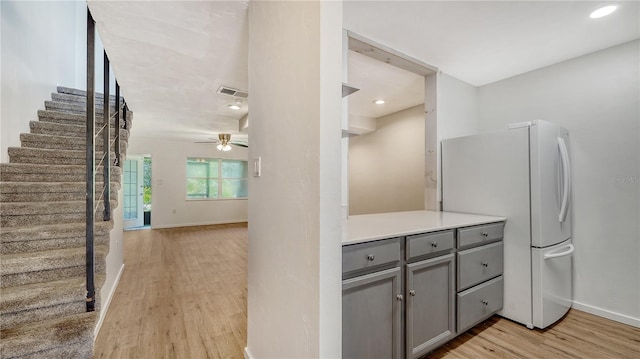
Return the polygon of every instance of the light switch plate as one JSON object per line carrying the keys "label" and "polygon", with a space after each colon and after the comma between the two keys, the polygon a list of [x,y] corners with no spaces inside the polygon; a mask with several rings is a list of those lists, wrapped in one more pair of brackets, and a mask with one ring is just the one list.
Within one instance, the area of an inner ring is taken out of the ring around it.
{"label": "light switch plate", "polygon": [[260,177],[261,175],[261,157],[258,157],[253,160],[254,169],[253,170],[253,176],[256,177]]}

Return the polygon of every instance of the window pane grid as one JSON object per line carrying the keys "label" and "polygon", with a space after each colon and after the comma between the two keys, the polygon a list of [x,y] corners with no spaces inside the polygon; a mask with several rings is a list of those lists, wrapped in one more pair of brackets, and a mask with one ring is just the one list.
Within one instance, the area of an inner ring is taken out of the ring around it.
{"label": "window pane grid", "polygon": [[248,198],[248,162],[240,160],[214,159],[201,158],[187,158],[186,167],[187,181],[187,199],[215,199]]}

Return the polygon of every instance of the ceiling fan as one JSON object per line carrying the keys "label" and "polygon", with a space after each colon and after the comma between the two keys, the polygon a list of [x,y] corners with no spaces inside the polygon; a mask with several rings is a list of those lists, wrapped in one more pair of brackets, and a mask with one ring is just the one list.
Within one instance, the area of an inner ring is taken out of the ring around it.
{"label": "ceiling fan", "polygon": [[194,143],[217,143],[216,148],[221,151],[230,151],[232,147],[230,146],[232,145],[240,147],[245,147],[246,149],[249,145],[245,142],[237,142],[239,141],[231,142],[231,134],[219,134],[217,139],[211,139],[214,141],[200,141]]}

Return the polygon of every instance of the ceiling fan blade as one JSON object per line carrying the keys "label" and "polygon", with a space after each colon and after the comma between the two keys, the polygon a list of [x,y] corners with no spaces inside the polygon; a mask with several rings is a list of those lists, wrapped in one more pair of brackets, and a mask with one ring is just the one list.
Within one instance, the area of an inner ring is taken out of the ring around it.
{"label": "ceiling fan blade", "polygon": [[236,146],[241,147],[248,148],[248,144],[243,143],[231,142],[230,143],[230,144]]}

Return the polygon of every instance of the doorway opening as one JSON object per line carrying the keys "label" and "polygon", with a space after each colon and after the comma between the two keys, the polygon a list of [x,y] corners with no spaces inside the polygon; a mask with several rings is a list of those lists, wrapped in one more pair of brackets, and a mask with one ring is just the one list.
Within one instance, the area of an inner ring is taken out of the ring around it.
{"label": "doorway opening", "polygon": [[151,157],[148,155],[133,155],[128,157],[124,163],[123,174],[123,210],[124,230],[130,230],[150,228],[151,222],[151,204],[152,200],[151,183]]}
{"label": "doorway opening", "polygon": [[349,215],[418,210],[435,210],[438,206],[436,201],[437,173],[436,169],[437,163],[436,88],[437,68],[346,30],[344,47],[348,85],[357,90],[346,97],[346,132],[343,125],[343,158],[347,158],[346,177],[343,173],[343,193],[346,186],[347,202]]}

